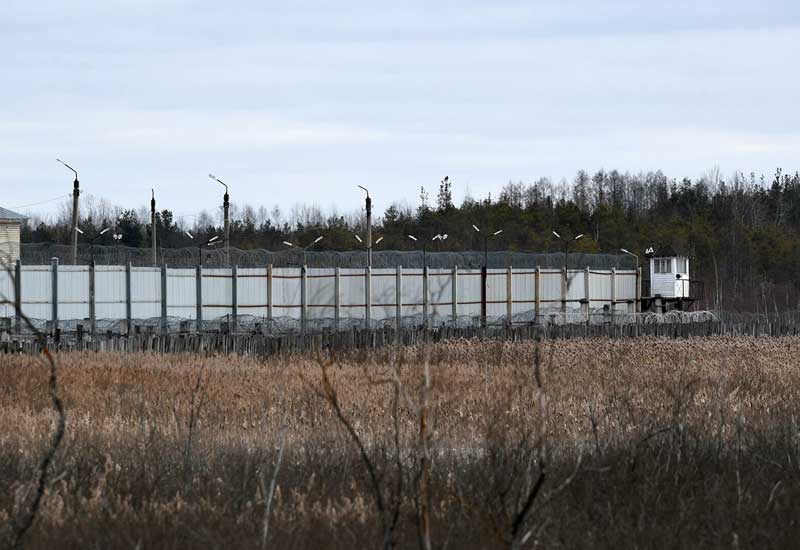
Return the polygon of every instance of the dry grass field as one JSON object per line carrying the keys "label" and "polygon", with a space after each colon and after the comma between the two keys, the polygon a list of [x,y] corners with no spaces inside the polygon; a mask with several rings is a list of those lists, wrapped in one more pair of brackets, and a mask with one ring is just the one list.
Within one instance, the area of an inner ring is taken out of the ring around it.
{"label": "dry grass field", "polygon": [[[29,548],[673,548],[788,548],[800,541],[800,430],[796,421],[800,399],[800,338],[715,338],[691,340],[646,339],[507,343],[464,341],[396,351],[388,350],[335,357],[308,356],[259,360],[231,357],[72,354],[57,357],[60,394],[67,413],[66,436],[56,454],[37,518],[20,543]],[[57,421],[49,400],[47,370],[33,357],[0,356],[0,522],[6,542],[33,498],[37,466]]]}

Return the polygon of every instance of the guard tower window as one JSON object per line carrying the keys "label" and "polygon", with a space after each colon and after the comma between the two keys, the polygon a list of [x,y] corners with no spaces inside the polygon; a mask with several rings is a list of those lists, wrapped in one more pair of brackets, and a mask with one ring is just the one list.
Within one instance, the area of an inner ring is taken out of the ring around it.
{"label": "guard tower window", "polygon": [[671,265],[671,258],[658,258],[654,260],[655,273],[660,274],[668,274],[672,272]]}
{"label": "guard tower window", "polygon": [[677,258],[676,261],[677,265],[676,272],[684,275],[688,273],[687,266],[687,259],[685,258]]}

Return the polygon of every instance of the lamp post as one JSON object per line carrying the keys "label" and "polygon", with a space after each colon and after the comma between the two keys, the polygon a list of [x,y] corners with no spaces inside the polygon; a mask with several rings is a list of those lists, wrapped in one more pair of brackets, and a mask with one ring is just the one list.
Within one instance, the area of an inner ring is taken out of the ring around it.
{"label": "lamp post", "polygon": [[[427,249],[429,241],[427,240],[422,240],[423,262],[423,269],[427,268],[427,262],[426,257]],[[448,234],[437,234],[431,238],[429,242],[438,241],[442,242],[448,238]],[[415,236],[410,234],[406,236],[414,242],[419,242],[419,239]]]}
{"label": "lamp post", "polygon": [[574,242],[582,238],[585,234],[580,234],[570,239],[564,238],[553,229],[552,234],[564,245],[565,255],[565,273],[568,269],[568,262],[569,246]]}
{"label": "lamp post", "polygon": [[72,236],[73,244],[72,242],[73,254],[73,265],[77,264],[77,251],[78,217],[79,196],[80,194],[78,172],[73,168],[62,160],[57,158],[56,160],[74,173],[73,192],[72,228]]}
{"label": "lamp post", "polygon": [[478,233],[482,234],[484,245],[484,269],[488,268],[488,240],[493,237],[497,236],[503,233],[502,229],[498,230],[491,234],[487,233],[482,233],[480,229],[474,224],[472,224],[473,229]]}
{"label": "lamp post", "polygon": [[157,266],[157,251],[156,208],[156,202],[154,196],[154,191],[152,188],[151,191],[152,195],[151,200],[151,236],[152,246],[153,262],[153,266]]}
{"label": "lamp post", "polygon": [[[88,239],[90,247],[90,253],[91,263],[94,264],[93,248],[96,240],[100,237],[112,229],[107,227],[98,232],[92,237]],[[78,227],[75,228],[76,240],[77,238],[77,234],[85,235],[85,232]],[[118,240],[116,234],[115,234],[113,239]],[[121,238],[121,234],[119,237]]]}
{"label": "lamp post", "polygon": [[563,275],[562,298],[562,312],[566,320],[567,310],[567,299],[569,292],[568,258],[570,244],[582,238],[584,235],[580,234],[572,238],[568,238],[562,237],[559,233],[552,229],[552,233],[564,246],[565,259]]}
{"label": "lamp post", "polygon": [[[204,242],[198,243],[197,247],[198,249],[199,265],[202,269],[203,263],[202,247],[205,246],[210,247],[218,244],[219,240],[219,236],[216,235]],[[194,240],[194,236],[188,231],[185,231],[185,233],[190,239]]]}
{"label": "lamp post", "polygon": [[212,174],[209,174],[209,178],[219,183],[225,187],[225,193],[223,197],[224,234],[224,240],[226,263],[229,267],[230,263],[230,236],[229,213],[229,208],[230,204],[229,197],[229,189],[227,184]]}
{"label": "lamp post", "polygon": [[625,254],[626,254],[634,257],[636,261],[636,265],[637,271],[639,268],[639,257],[637,254],[633,253],[628,250],[624,248],[622,248],[619,250]]}
{"label": "lamp post", "polygon": [[[371,247],[368,247],[368,265],[371,269],[372,264],[371,257]],[[360,235],[356,233],[353,234],[355,238],[360,244],[364,244],[364,242]],[[376,245],[383,241],[384,237],[382,236],[376,239],[373,245]],[[368,235],[368,240],[370,238]]]}
{"label": "lamp post", "polygon": [[369,194],[369,190],[359,184],[358,187],[366,192],[365,207],[366,208],[367,236],[368,266],[371,270],[372,266],[372,200]]}
{"label": "lamp post", "polygon": [[487,323],[487,294],[488,272],[488,240],[493,237],[500,235],[504,230],[500,229],[492,233],[483,232],[474,224],[472,224],[473,229],[478,233],[482,235],[484,243],[484,263],[481,272],[481,323],[482,327],[486,327]]}
{"label": "lamp post", "polygon": [[288,241],[283,241],[283,244],[290,248],[297,248],[303,250],[303,261],[302,268],[305,269],[306,267],[306,253],[310,248],[314,246],[318,243],[323,240],[323,236],[320,235],[312,242],[308,245],[304,247],[298,245]]}

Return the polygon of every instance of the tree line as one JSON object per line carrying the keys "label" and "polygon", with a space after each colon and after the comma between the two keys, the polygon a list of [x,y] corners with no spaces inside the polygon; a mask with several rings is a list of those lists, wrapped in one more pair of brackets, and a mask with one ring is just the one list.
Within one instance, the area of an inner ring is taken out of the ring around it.
{"label": "tree line", "polygon": [[[770,177],[739,173],[726,180],[716,170],[694,180],[669,178],[660,171],[636,174],[602,170],[592,174],[580,170],[572,181],[554,182],[546,177],[530,182],[509,182],[496,197],[475,198],[468,196],[458,205],[453,202],[453,183],[448,177],[440,182],[434,198],[421,186],[417,204],[394,203],[373,220],[373,240],[383,237],[374,250],[415,250],[427,246],[429,251],[504,250],[527,252],[562,252],[563,244],[552,234],[553,230],[568,239],[581,234],[585,235],[570,246],[572,251],[590,253],[618,253],[622,247],[639,255],[646,272],[644,250],[650,246],[670,245],[692,257],[692,278],[704,280],[708,306],[741,311],[781,311],[800,308],[800,173],[789,174],[779,169]],[[351,214],[325,213],[313,206],[297,207],[287,216],[279,210],[232,205],[231,247],[277,250],[285,248],[284,240],[304,247],[321,234],[324,238],[315,248],[322,250],[363,250],[367,227],[364,211]],[[82,206],[81,227],[87,236],[97,235],[103,227],[114,226],[126,246],[149,247],[151,230],[149,211],[117,208],[90,201]],[[164,208],[156,213],[156,229],[159,247],[193,247],[215,235],[223,235],[221,215],[204,212],[190,220]],[[34,220],[23,227],[22,242],[68,242],[70,230],[67,206],[55,220]],[[95,244],[114,245],[111,231],[94,239]],[[431,240],[437,234],[447,235],[446,239]],[[500,234],[484,239],[500,229]]]}

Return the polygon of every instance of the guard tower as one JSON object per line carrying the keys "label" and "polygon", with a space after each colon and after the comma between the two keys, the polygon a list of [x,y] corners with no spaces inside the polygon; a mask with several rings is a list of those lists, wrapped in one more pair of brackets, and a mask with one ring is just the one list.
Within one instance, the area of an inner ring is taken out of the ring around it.
{"label": "guard tower", "polygon": [[661,313],[673,309],[681,310],[690,308],[695,301],[703,297],[703,283],[690,277],[690,258],[687,254],[677,250],[672,246],[662,246],[657,248],[651,247],[646,250],[646,256],[649,260],[649,269],[650,279],[643,282],[643,310],[655,311]]}

